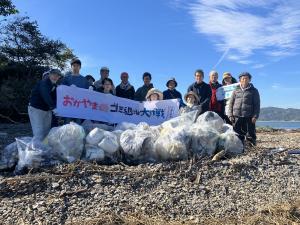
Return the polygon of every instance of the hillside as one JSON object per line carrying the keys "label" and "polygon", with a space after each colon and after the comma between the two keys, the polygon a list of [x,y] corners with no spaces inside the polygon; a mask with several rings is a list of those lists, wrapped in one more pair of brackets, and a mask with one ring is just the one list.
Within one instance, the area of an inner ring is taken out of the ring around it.
{"label": "hillside", "polygon": [[259,121],[300,121],[300,109],[296,109],[290,108],[286,109],[282,108],[270,107],[264,107],[266,108],[261,108]]}

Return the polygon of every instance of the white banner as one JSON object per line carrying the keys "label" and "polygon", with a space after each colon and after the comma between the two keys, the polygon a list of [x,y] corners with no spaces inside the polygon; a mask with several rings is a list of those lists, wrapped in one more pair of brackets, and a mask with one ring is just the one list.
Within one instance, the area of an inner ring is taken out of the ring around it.
{"label": "white banner", "polygon": [[227,99],[225,100],[230,99],[230,98],[233,92],[237,87],[238,85],[239,87],[239,83],[236,83],[234,84],[223,86],[217,89],[216,96],[218,101],[220,101],[225,99]]}
{"label": "white banner", "polygon": [[179,115],[179,103],[177,99],[157,101],[150,101],[140,102],[114,96],[110,94],[105,94],[80,88],[61,85],[57,87],[57,116],[86,119],[112,123],[129,122],[134,123],[145,122],[151,125],[157,125],[163,122]]}

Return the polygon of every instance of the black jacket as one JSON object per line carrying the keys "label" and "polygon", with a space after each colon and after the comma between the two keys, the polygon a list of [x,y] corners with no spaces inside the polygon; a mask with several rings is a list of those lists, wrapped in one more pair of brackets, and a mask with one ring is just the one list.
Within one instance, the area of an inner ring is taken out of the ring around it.
{"label": "black jacket", "polygon": [[121,88],[121,87],[119,84],[116,88],[116,96],[123,98],[134,100],[135,92],[135,90],[133,86],[131,85],[126,89]]}
{"label": "black jacket", "polygon": [[53,109],[56,108],[56,89],[57,85],[52,83],[48,77],[47,79],[39,81],[32,90],[31,94],[30,99],[29,105],[33,107],[44,111],[48,111]]}
{"label": "black jacket", "polygon": [[187,92],[192,91],[196,93],[198,95],[199,99],[199,105],[203,106],[202,107],[203,112],[205,112],[209,110],[210,98],[211,100],[212,92],[210,87],[207,83],[203,82],[199,84],[195,82],[191,85],[189,87],[187,91]]}
{"label": "black jacket", "polygon": [[145,98],[149,90],[154,87],[152,83],[148,86],[144,85],[142,87],[138,88],[135,94],[135,100],[138,101],[146,101],[146,99]]}

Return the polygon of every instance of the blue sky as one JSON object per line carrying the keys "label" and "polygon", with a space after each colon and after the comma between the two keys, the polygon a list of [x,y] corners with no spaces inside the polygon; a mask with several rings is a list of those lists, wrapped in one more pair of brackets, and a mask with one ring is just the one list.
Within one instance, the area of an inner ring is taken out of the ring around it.
{"label": "blue sky", "polygon": [[26,15],[37,21],[43,34],[51,38],[59,39],[68,45],[82,61],[82,75],[91,74],[98,80],[100,66],[108,66],[110,70],[110,76],[117,85],[120,81],[120,73],[124,71],[128,72],[130,82],[137,88],[142,85],[142,74],[146,71],[151,72],[154,86],[162,91],[166,89],[165,83],[171,77],[175,77],[178,82],[178,90],[184,94],[189,85],[194,81],[194,71],[199,68],[203,69],[205,73],[205,81],[208,82],[208,72],[213,69],[219,72],[219,82],[224,71],[230,71],[236,78],[241,71],[247,71],[252,73],[254,86],[258,88],[261,96],[261,103],[263,107],[270,106],[300,108],[300,58],[299,54],[300,34],[300,1],[290,0],[198,0],[103,0],[99,1],[87,0],[83,1],[77,0],[53,0],[49,1],[41,0],[12,0],[22,15]]}

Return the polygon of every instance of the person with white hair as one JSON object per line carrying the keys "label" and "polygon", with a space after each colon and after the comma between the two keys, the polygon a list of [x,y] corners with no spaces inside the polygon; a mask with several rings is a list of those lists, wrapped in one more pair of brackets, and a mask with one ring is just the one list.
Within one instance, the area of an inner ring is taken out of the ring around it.
{"label": "person with white hair", "polygon": [[223,86],[218,82],[218,75],[217,71],[211,71],[209,74],[209,79],[210,79],[209,83],[212,93],[209,105],[209,110],[215,112],[216,112],[223,120],[225,116],[224,112],[225,110],[224,101],[218,101],[216,95],[217,89]]}

